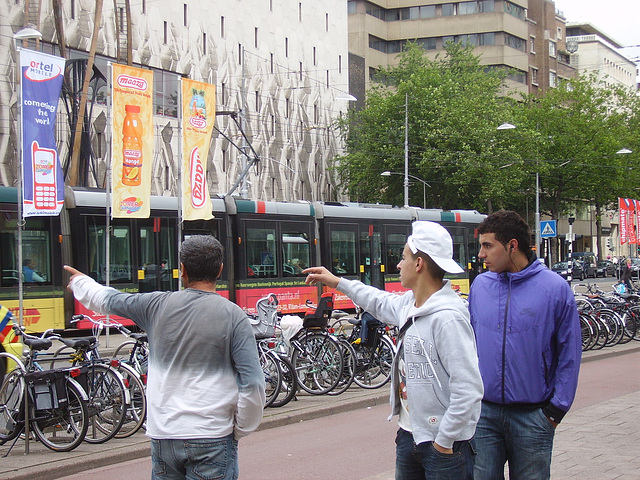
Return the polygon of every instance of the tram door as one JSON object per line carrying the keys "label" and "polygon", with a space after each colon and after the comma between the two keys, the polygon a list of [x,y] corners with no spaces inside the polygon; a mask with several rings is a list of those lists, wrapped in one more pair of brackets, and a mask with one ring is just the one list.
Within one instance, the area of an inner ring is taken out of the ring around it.
{"label": "tram door", "polygon": [[360,257],[359,261],[360,279],[363,283],[374,286],[384,290],[384,280],[382,268],[381,251],[381,232],[371,224],[360,230]]}
{"label": "tram door", "polygon": [[178,289],[178,278],[176,274],[178,267],[175,227],[168,225],[169,219],[154,218],[152,225],[142,224],[139,229],[139,240],[140,252],[138,272],[139,292],[159,291],[173,291]]}

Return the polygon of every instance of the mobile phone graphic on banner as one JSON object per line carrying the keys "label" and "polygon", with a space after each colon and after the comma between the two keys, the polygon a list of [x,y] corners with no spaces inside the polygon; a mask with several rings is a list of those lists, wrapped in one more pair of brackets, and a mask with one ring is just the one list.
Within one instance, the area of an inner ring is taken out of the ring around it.
{"label": "mobile phone graphic on banner", "polygon": [[57,177],[55,168],[57,163],[57,153],[55,149],[41,148],[37,141],[32,142],[31,157],[33,172],[33,202],[36,210],[56,210],[57,186]]}

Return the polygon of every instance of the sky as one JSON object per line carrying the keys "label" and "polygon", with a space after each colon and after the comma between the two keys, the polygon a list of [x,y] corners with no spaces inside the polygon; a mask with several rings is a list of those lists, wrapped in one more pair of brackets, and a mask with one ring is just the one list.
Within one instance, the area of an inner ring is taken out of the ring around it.
{"label": "sky", "polygon": [[640,0],[555,0],[556,9],[562,11],[568,22],[585,22],[590,23],[624,46],[639,46],[639,47],[623,49],[622,53],[636,62],[640,56]]}

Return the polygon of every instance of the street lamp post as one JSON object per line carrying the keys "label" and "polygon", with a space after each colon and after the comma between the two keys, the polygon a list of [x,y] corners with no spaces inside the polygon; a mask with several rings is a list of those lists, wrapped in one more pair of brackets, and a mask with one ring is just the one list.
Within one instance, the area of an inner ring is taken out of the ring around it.
{"label": "street lamp post", "polygon": [[[382,176],[401,175],[405,175],[406,179],[410,178],[420,182],[423,184],[423,208],[426,208],[426,187],[432,188],[430,187],[432,186],[425,181],[413,175],[407,173],[403,174],[398,172],[385,171],[380,174]],[[409,203],[408,190],[405,193],[405,206],[408,206]]]}

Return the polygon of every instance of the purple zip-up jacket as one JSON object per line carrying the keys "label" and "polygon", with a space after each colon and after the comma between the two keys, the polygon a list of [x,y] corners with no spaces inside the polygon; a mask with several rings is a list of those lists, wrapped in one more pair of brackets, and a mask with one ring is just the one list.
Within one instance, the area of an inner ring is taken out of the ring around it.
{"label": "purple zip-up jacket", "polygon": [[581,359],[581,332],[577,309],[573,294],[567,282],[538,261],[531,259],[529,265],[522,271],[515,273],[501,273],[489,272],[479,275],[471,286],[469,298],[471,321],[476,337],[480,370],[484,385],[484,400],[502,405],[540,406],[547,417],[556,422],[560,421],[571,406],[575,396]]}

